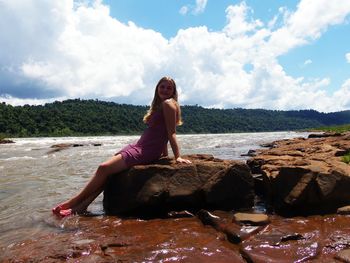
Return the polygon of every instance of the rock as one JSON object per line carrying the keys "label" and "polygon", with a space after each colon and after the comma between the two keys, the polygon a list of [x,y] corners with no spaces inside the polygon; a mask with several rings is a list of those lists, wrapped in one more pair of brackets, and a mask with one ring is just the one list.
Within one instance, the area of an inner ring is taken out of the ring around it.
{"label": "rock", "polygon": [[238,224],[235,220],[233,220],[234,216],[231,212],[217,211],[211,212],[201,209],[197,214],[197,216],[201,221],[205,225],[209,225],[218,231],[223,233],[228,241],[234,244],[237,244],[256,234],[262,230],[265,226],[254,226]]}
{"label": "rock", "polygon": [[350,206],[343,206],[345,207],[341,207],[337,209],[337,213],[340,214],[349,215],[350,213]]}
{"label": "rock", "polygon": [[260,144],[261,147],[268,148],[272,148],[276,147],[275,143],[271,142],[273,143],[266,143]]}
{"label": "rock", "polygon": [[335,259],[341,260],[339,261],[343,262],[350,263],[350,249],[345,249],[340,251],[336,254]]}
{"label": "rock", "polygon": [[241,242],[242,240],[239,234],[239,227],[235,227],[232,225],[228,224],[228,222],[227,218],[223,218],[211,213],[210,212],[203,209],[202,208],[199,212],[198,210],[197,216],[201,221],[204,225],[208,225],[212,226],[216,230],[225,234],[228,241],[232,243],[237,244]]}
{"label": "rock", "polygon": [[14,143],[14,141],[7,139],[0,139],[0,144],[5,144]]}
{"label": "rock", "polygon": [[350,152],[350,132],[339,136],[332,136],[308,139],[299,138],[288,140],[277,141],[275,148],[259,151],[258,155],[248,160],[247,162],[253,174],[262,174],[262,179],[261,186],[264,195],[267,200],[274,208],[276,212],[286,216],[335,213],[339,207],[349,204],[350,196],[350,165],[341,161],[341,153],[344,154]]}
{"label": "rock", "polygon": [[342,134],[343,133],[333,132],[323,132],[325,133],[309,134],[308,138],[317,138],[332,137],[341,136]]}
{"label": "rock", "polygon": [[269,223],[270,222],[269,217],[265,214],[247,213],[235,213],[233,219],[237,222],[245,224],[258,225],[265,225]]}
{"label": "rock", "polygon": [[256,150],[254,150],[250,149],[246,154],[241,154],[241,156],[250,156],[251,157],[256,156],[257,152],[256,154]]}
{"label": "rock", "polygon": [[134,214],[143,215],[147,214],[152,215],[174,211],[184,210],[197,211],[202,208],[221,209],[226,210],[252,207],[254,200],[254,181],[247,165],[240,161],[219,160],[210,155],[191,155],[185,157],[192,161],[192,164],[177,164],[172,159],[164,158],[153,164],[147,165],[139,165],[117,175],[113,175],[109,177],[104,190],[104,196],[103,203],[106,213],[111,214]]}

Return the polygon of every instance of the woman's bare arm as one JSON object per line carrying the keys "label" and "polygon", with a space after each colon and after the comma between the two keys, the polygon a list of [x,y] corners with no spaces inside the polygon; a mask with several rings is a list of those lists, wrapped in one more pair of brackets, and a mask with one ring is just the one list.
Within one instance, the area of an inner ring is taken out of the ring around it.
{"label": "woman's bare arm", "polygon": [[168,135],[168,137],[174,156],[174,157],[177,162],[186,163],[191,163],[189,160],[181,158],[179,146],[177,141],[176,132],[177,105],[175,103],[172,99],[168,99],[162,103],[164,117]]}

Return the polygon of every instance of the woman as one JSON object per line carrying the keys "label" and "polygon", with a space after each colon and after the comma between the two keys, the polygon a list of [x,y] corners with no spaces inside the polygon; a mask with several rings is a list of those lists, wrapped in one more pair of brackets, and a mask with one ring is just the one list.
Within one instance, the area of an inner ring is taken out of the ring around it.
{"label": "woman", "polygon": [[180,107],[177,101],[178,97],[175,81],[168,77],[162,77],[156,86],[154,97],[150,108],[144,117],[144,121],[148,126],[137,143],[128,145],[110,159],[100,165],[91,179],[79,194],[65,202],[58,205],[52,209],[53,213],[60,216],[67,216],[76,213],[84,212],[92,201],[103,191],[106,180],[109,175],[118,173],[131,167],[138,164],[147,164],[156,161],[162,156],[168,156],[167,145],[169,140],[176,162],[181,163],[191,163],[189,160],[181,158],[179,148],[176,137],[176,126],[182,124]]}

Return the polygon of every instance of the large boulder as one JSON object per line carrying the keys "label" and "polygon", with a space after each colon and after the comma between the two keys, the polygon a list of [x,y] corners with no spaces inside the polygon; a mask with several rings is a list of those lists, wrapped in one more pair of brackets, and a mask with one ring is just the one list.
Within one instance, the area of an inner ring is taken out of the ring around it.
{"label": "large boulder", "polygon": [[342,156],[350,153],[350,133],[347,134],[308,139],[300,138],[279,141],[275,142],[275,147],[267,150],[262,150],[254,157],[246,162],[251,168],[253,175],[261,173],[262,179],[260,189],[276,212],[285,215],[302,215],[332,213],[337,211],[338,207],[350,204],[350,165],[342,161]]}
{"label": "large boulder", "polygon": [[104,190],[104,197],[103,202],[104,208],[107,214],[120,214],[129,215],[136,214],[141,215],[161,213],[173,210],[185,210],[195,211],[202,208],[221,209],[227,210],[234,209],[248,208],[253,205],[254,197],[254,182],[248,166],[242,162],[217,159],[210,155],[190,155],[185,157],[192,161],[192,164],[176,164],[173,159],[164,158],[153,164],[147,165],[139,165],[119,174],[116,174],[109,177]]}

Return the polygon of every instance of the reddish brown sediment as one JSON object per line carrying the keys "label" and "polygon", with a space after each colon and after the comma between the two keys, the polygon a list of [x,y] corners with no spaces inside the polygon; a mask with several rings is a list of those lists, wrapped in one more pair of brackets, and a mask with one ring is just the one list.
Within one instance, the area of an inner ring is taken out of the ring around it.
{"label": "reddish brown sediment", "polygon": [[[350,246],[350,216],[336,215],[285,218],[278,216],[269,216],[270,224],[263,226],[257,226],[242,224],[232,221],[233,213],[218,211],[214,211],[215,220],[208,224],[204,225],[195,217],[191,218],[140,220],[133,219],[123,220],[116,217],[83,217],[75,216],[65,219],[63,223],[67,228],[60,233],[38,236],[36,240],[28,240],[0,250],[0,262],[58,262],[62,261],[97,262],[115,262],[119,260],[123,262],[140,262],[144,261],[157,262],[230,262],[290,262],[338,262],[336,258],[344,258]],[[233,244],[230,235],[240,236],[241,243]],[[68,226],[75,225],[74,229]]]}
{"label": "reddish brown sediment", "polygon": [[[35,240],[29,240],[1,250],[0,262],[55,262],[59,261],[100,262],[145,262],[238,262],[244,262],[237,246],[225,241],[224,236],[210,227],[205,226],[195,218],[167,219],[156,219],[147,221],[135,220],[121,220],[115,217],[109,217],[89,218],[79,217],[79,230],[72,232],[65,232],[39,237]],[[67,220],[77,220],[78,217],[72,217]]]}

